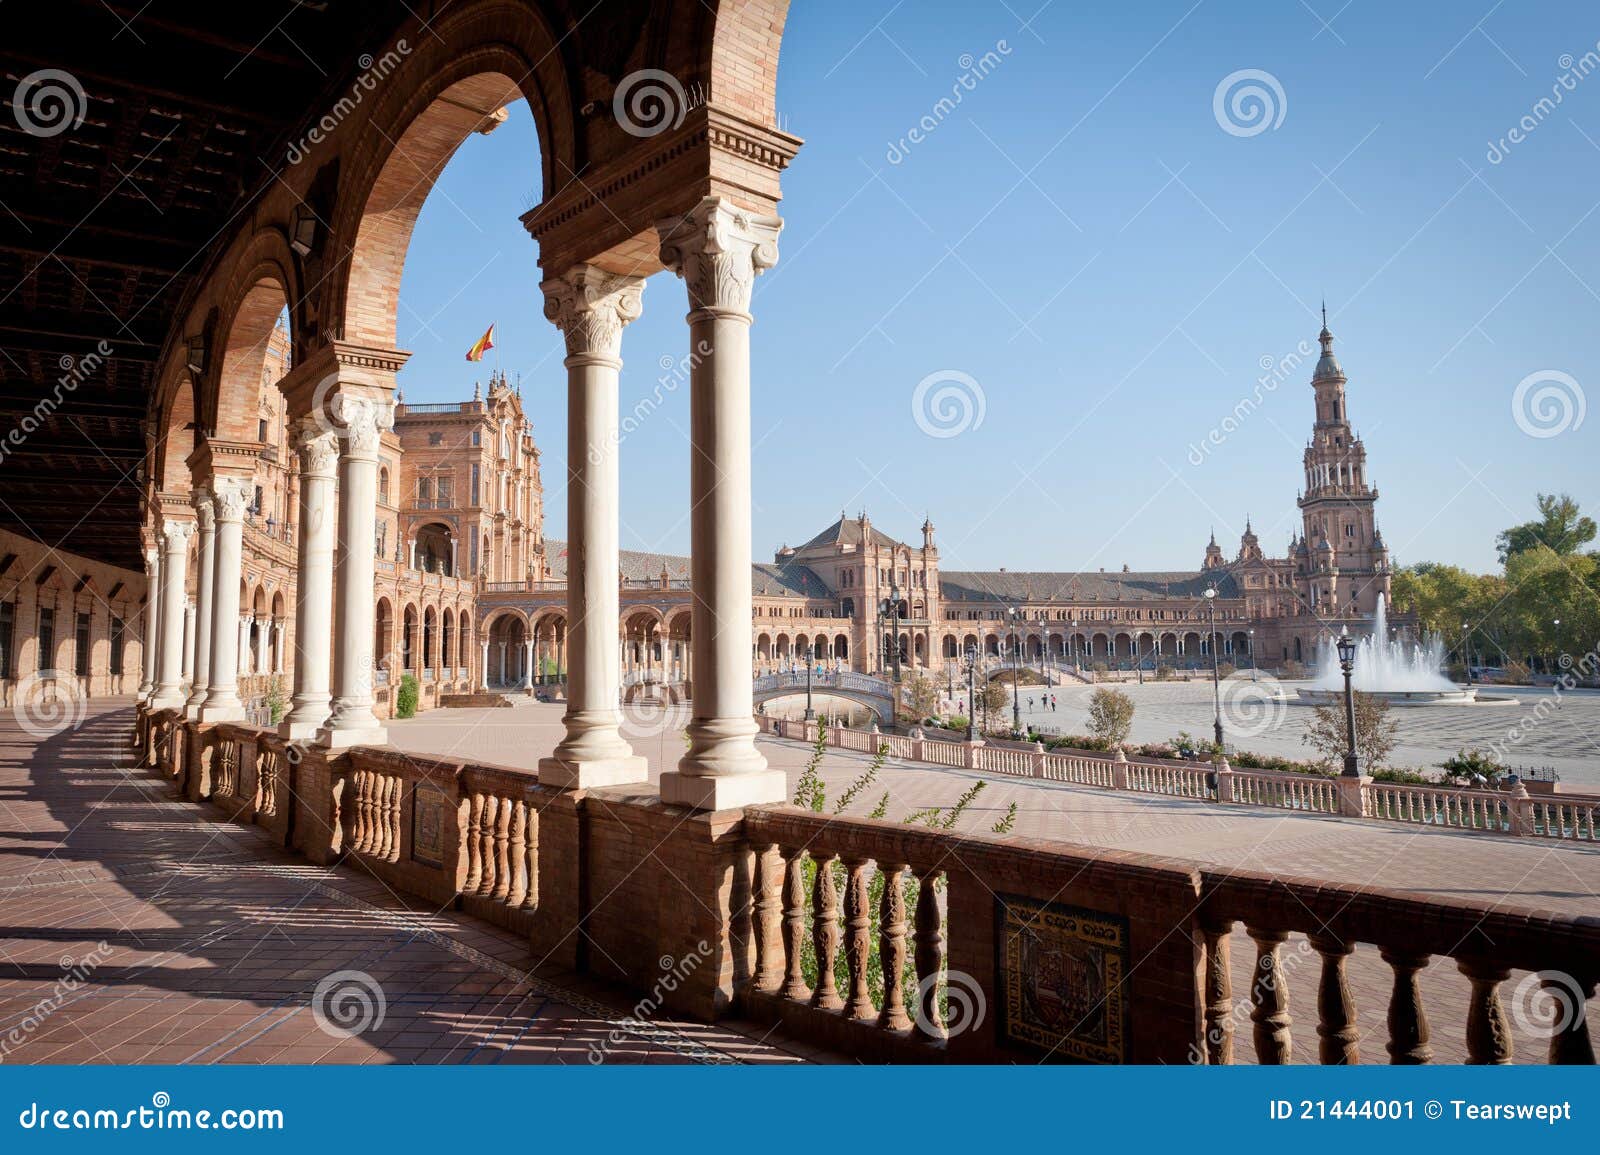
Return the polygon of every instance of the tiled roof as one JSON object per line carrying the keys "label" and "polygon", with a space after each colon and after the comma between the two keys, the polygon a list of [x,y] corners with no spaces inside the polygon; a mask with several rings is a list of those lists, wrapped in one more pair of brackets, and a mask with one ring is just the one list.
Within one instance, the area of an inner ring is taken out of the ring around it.
{"label": "tiled roof", "polygon": [[892,547],[903,544],[874,528],[869,528],[868,533],[863,535],[860,521],[856,519],[849,519],[842,514],[838,520],[798,548],[801,551],[813,548],[838,544],[861,545],[865,537],[870,537],[872,542],[881,546]]}
{"label": "tiled roof", "polygon": [[1090,573],[1006,571],[943,571],[939,574],[942,598],[955,601],[1032,602],[1052,600],[1097,601],[1130,601],[1203,596],[1204,590],[1215,581],[1220,597],[1238,597],[1237,583],[1230,572],[1180,571]]}
{"label": "tiled roof", "polygon": [[[752,564],[753,593],[765,596],[804,596],[828,598],[832,596],[822,579],[807,566],[796,564]],[[622,550],[620,554],[620,567],[624,578],[631,581],[657,580],[664,567],[670,580],[688,579],[691,575],[689,556]],[[545,545],[545,553],[553,580],[565,579],[567,570],[567,543],[547,538]]]}

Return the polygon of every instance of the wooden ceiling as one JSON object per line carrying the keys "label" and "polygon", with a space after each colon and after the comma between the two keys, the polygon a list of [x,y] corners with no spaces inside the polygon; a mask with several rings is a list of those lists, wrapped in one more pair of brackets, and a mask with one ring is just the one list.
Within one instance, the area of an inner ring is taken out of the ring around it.
{"label": "wooden ceiling", "polygon": [[[0,95],[7,105],[0,117],[0,526],[96,559],[138,569],[145,409],[161,348],[209,254],[237,227],[301,124],[354,74],[360,54],[379,46],[412,11],[426,19],[438,4],[377,0],[279,0],[222,4],[214,0],[51,0],[11,14],[0,42]],[[70,101],[66,122],[19,99],[19,85],[44,69],[68,75],[37,78],[27,93],[52,85]],[[100,366],[83,360],[103,343],[111,352]]]}

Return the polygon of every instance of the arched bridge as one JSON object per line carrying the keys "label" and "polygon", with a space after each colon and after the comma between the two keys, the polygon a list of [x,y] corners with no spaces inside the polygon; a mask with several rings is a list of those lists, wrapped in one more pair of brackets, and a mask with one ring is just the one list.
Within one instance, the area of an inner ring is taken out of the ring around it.
{"label": "arched bridge", "polygon": [[[847,699],[868,708],[882,721],[891,720],[895,717],[893,685],[890,681],[852,672],[813,673],[810,684],[813,694],[825,694],[832,697]],[[756,678],[753,686],[755,702],[758,706],[769,701],[803,695],[808,687],[805,672],[772,674]]]}

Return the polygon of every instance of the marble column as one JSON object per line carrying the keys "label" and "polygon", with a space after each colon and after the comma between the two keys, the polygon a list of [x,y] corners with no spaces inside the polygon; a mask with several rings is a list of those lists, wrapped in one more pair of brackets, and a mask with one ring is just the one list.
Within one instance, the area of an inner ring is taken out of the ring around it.
{"label": "marble column", "polygon": [[373,710],[375,611],[375,560],[372,547],[376,526],[378,454],[382,433],[393,428],[394,403],[389,397],[340,395],[334,401],[334,416],[340,424],[338,480],[338,537],[335,556],[335,618],[331,715],[317,738],[328,746],[383,745],[388,739]]}
{"label": "marble column", "polygon": [[182,678],[183,685],[191,685],[193,677],[195,652],[195,632],[196,608],[193,600],[186,597],[184,607]]}
{"label": "marble column", "polygon": [[781,219],[748,212],[719,197],[708,197],[687,215],[658,223],[662,263],[685,279],[689,301],[691,412],[691,649],[694,668],[693,717],[687,728],[689,748],[676,769],[661,775],[662,802],[712,810],[785,800],[784,773],[770,768],[754,742],[753,678],[749,656],[752,605],[751,562],[750,303],[756,274],[776,263]]}
{"label": "marble column", "polygon": [[186,716],[191,720],[197,720],[206,695],[210,669],[215,526],[212,501],[209,490],[201,489],[195,492],[193,500],[197,516],[198,551],[196,583],[195,648],[192,685],[185,707]]}
{"label": "marble column", "polygon": [[198,712],[201,722],[236,721],[243,719],[244,712],[237,690],[240,661],[239,633],[243,519],[247,505],[246,482],[231,479],[218,479],[213,485],[212,504],[215,528],[211,583],[212,622],[210,630],[211,652],[206,696]]}
{"label": "marble column", "polygon": [[525,655],[525,670],[523,684],[523,688],[531,690],[534,683],[534,645],[531,639],[524,643]]}
{"label": "marble column", "polygon": [[564,736],[551,755],[538,763],[541,783],[576,789],[647,780],[647,764],[620,735],[618,638],[619,626],[619,539],[618,398],[622,331],[640,313],[643,282],[640,278],[621,277],[582,265],[543,283],[545,314],[564,334],[568,354],[564,362],[568,372],[568,539],[567,625],[571,646]]}
{"label": "marble column", "polygon": [[157,677],[157,656],[159,648],[160,558],[160,547],[152,547],[145,550],[145,564],[147,579],[147,588],[145,600],[141,682],[137,691],[140,699],[146,701],[153,695]]}
{"label": "marble column", "polygon": [[163,527],[160,594],[160,636],[155,689],[150,704],[152,709],[174,709],[183,707],[185,697],[182,688],[182,670],[185,591],[188,541],[195,529],[194,522],[166,520]]}

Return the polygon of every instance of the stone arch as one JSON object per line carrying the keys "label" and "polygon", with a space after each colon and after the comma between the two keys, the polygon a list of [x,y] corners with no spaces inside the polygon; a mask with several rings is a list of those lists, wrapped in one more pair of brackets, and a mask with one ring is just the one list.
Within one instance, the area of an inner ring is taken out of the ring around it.
{"label": "stone arch", "polygon": [[151,449],[152,473],[159,491],[171,493],[187,492],[192,485],[188,459],[196,446],[198,416],[197,403],[198,392],[191,374],[184,370],[173,373],[170,385],[162,393],[155,404],[152,428],[155,432],[155,443]]}
{"label": "stone arch", "polygon": [[375,665],[380,672],[380,679],[385,680],[395,677],[396,660],[395,649],[395,625],[393,605],[388,597],[380,595],[375,606],[375,634],[374,643]]}
{"label": "stone arch", "polygon": [[453,564],[455,536],[450,526],[441,521],[431,520],[414,528],[413,535],[416,568],[423,572],[456,576]]}
{"label": "stone arch", "polygon": [[427,605],[423,608],[420,647],[421,669],[426,672],[434,669],[438,653],[438,633],[439,619],[435,606]]}

